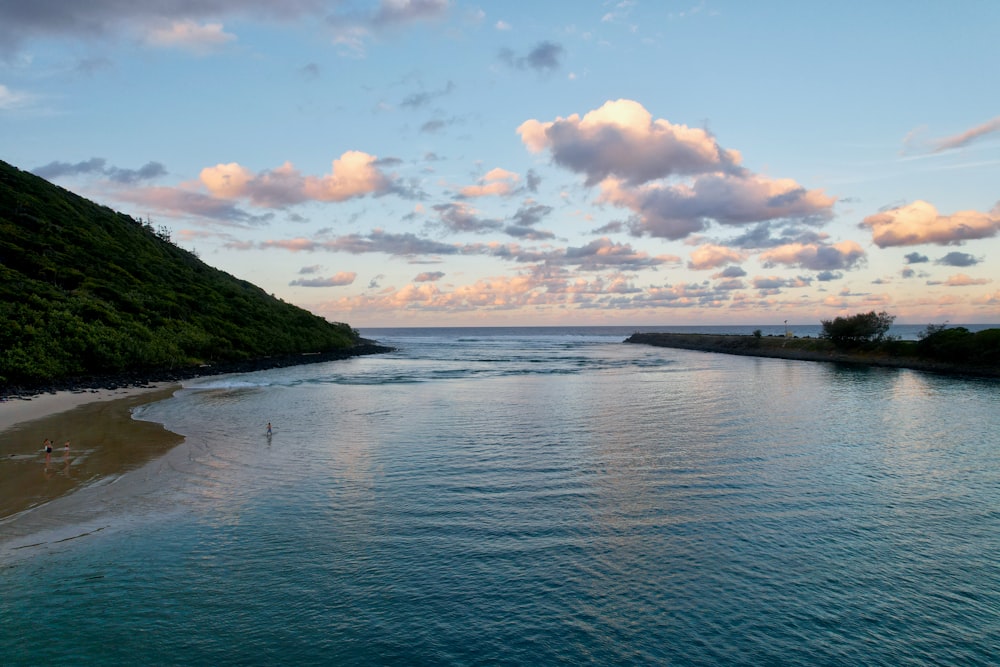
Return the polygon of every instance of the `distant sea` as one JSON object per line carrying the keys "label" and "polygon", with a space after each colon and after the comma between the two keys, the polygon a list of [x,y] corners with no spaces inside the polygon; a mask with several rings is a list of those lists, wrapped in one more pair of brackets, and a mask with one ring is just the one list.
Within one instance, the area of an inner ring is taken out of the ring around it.
{"label": "distant sea", "polygon": [[[742,357],[621,344],[634,330],[785,334],[783,327],[579,327],[362,330],[362,334],[398,349],[390,354],[186,382],[173,398],[136,409],[135,417],[161,423],[187,440],[163,460],[92,489],[89,515],[11,544],[0,534],[0,659],[2,665],[613,665],[997,665],[1000,653],[1000,382],[900,370]],[[896,327],[892,334],[915,338],[921,327]],[[792,334],[817,336],[820,327],[793,326]]]}

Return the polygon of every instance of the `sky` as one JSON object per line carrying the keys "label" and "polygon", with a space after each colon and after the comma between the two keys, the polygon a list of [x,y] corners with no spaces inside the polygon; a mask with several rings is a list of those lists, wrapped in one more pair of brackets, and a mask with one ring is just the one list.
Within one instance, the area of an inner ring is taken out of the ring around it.
{"label": "sky", "polygon": [[358,327],[429,326],[806,324],[860,312],[887,311],[906,324],[1000,323],[1000,2],[846,2],[586,1],[314,0],[0,0],[0,160],[153,225],[202,260],[326,318]]}

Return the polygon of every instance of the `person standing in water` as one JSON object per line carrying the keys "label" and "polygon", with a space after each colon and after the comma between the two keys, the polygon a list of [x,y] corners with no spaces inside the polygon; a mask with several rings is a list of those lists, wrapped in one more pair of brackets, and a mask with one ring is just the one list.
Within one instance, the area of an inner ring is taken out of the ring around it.
{"label": "person standing in water", "polygon": [[266,435],[271,437],[272,433],[272,426],[270,420],[267,424],[266,429]]}

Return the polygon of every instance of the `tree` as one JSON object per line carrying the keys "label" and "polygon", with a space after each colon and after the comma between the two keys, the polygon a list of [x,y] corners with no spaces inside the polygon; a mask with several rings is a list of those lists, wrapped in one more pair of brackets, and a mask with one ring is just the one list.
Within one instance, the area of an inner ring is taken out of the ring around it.
{"label": "tree", "polygon": [[837,317],[833,320],[823,320],[821,337],[830,339],[836,347],[852,347],[867,343],[880,343],[888,339],[887,334],[896,317],[884,311],[877,313],[873,311],[868,313],[861,313],[848,317]]}

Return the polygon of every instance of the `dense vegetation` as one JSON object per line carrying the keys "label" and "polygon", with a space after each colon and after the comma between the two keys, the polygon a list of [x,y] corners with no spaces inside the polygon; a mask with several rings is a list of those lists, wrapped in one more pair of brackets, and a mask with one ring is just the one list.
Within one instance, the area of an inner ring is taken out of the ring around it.
{"label": "dense vegetation", "polygon": [[896,317],[884,311],[879,313],[872,311],[868,313],[861,313],[846,317],[837,317],[832,320],[821,320],[822,331],[821,337],[830,339],[837,348],[849,348],[869,343],[879,343],[883,342]]}
{"label": "dense vegetation", "polygon": [[963,327],[949,328],[945,325],[929,325],[919,336],[919,340],[901,340],[888,334],[895,317],[888,314],[871,312],[824,321],[820,337],[763,336],[759,328],[751,336],[684,333],[635,333],[624,342],[739,355],[911,368],[939,372],[967,374],[1000,378],[1000,328],[986,329],[974,333]]}
{"label": "dense vegetation", "polygon": [[1000,329],[988,329],[973,333],[963,327],[949,328],[945,325],[930,325],[919,335],[919,341],[899,341],[887,335],[896,317],[884,312],[877,313],[871,312],[821,321],[822,329],[821,337],[829,339],[837,349],[852,349],[863,348],[869,351],[898,356],[910,356],[925,360],[967,366],[995,367],[1000,363]]}
{"label": "dense vegetation", "polygon": [[982,366],[1000,366],[1000,329],[986,329],[973,333],[964,327],[948,328],[944,325],[930,325],[921,335],[916,345],[916,351],[919,357],[951,363],[958,363]]}
{"label": "dense vegetation", "polygon": [[280,355],[347,349],[358,342],[358,334],[345,324],[333,323],[269,295],[253,285],[206,265],[191,253],[173,245],[166,233],[154,231],[151,225],[85,199],[0,161],[0,385],[33,384],[49,380],[84,375],[104,375],[144,369],[178,368]]}

